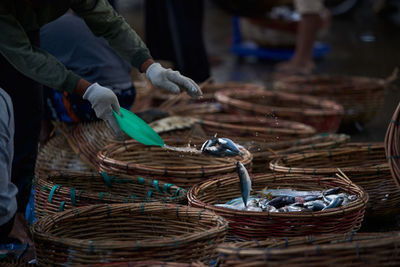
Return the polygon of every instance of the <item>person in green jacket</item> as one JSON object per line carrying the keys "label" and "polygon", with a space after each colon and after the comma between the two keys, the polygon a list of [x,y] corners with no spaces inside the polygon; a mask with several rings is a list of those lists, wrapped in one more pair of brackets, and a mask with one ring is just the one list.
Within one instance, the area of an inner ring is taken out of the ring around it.
{"label": "person in green jacket", "polygon": [[[97,83],[90,83],[68,69],[54,57],[40,48],[38,35],[40,27],[64,14],[70,9],[83,19],[92,32],[97,36],[104,37],[110,45],[120,56],[146,75],[154,86],[165,89],[173,93],[179,93],[183,88],[191,97],[198,97],[203,94],[197,84],[187,77],[182,76],[179,72],[164,68],[158,63],[154,62],[146,46],[136,33],[120,15],[116,13],[106,0],[0,0],[0,85],[10,96],[13,104],[15,123],[14,148],[14,157],[12,165],[12,182],[18,187],[17,202],[17,212],[23,213],[28,200],[30,185],[34,172],[42,113],[42,85],[64,91],[78,94],[91,103],[97,117],[105,121],[116,135],[120,135],[121,131],[113,115],[113,110],[119,113],[120,108],[116,95],[109,89]],[[15,225],[22,225],[16,220]]]}

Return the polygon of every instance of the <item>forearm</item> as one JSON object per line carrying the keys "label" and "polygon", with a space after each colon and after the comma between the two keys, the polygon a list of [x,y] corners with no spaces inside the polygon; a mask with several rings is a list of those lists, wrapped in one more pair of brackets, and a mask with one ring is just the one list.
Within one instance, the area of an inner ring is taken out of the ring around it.
{"label": "forearm", "polygon": [[95,35],[104,37],[120,56],[126,60],[139,70],[142,71],[142,65],[151,58],[149,51],[144,43],[141,39],[125,20],[125,19],[114,11],[107,1],[103,0],[83,1],[74,0],[71,7],[80,17],[82,17],[88,26]]}

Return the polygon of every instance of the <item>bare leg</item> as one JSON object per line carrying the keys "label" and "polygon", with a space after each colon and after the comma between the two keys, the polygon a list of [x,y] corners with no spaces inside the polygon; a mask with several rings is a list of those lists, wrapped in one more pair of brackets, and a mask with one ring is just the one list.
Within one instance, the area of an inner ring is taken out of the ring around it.
{"label": "bare leg", "polygon": [[314,68],[314,63],[312,57],[312,55],[314,44],[318,30],[321,28],[322,22],[321,18],[319,14],[304,14],[299,24],[296,39],[296,47],[294,55],[292,59],[286,62],[280,63],[276,68],[278,72],[283,72],[287,74],[304,74],[306,75],[311,74]]}

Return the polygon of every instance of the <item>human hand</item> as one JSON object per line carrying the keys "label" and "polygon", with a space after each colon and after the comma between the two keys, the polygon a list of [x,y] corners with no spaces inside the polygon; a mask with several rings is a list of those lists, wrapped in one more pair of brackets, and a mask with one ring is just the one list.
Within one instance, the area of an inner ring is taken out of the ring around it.
{"label": "human hand", "polygon": [[91,104],[94,110],[97,117],[105,121],[107,125],[113,132],[117,137],[122,138],[123,134],[112,111],[114,111],[120,115],[120,106],[117,97],[113,91],[96,83],[94,83],[87,88],[82,98],[88,100]]}
{"label": "human hand", "polygon": [[171,69],[166,69],[162,67],[159,63],[153,63],[148,67],[146,71],[146,75],[154,86],[161,88],[164,88],[170,92],[176,94],[181,93],[180,86],[193,98],[197,98],[202,96],[202,92],[199,86],[192,80],[182,75],[178,71],[174,71]]}

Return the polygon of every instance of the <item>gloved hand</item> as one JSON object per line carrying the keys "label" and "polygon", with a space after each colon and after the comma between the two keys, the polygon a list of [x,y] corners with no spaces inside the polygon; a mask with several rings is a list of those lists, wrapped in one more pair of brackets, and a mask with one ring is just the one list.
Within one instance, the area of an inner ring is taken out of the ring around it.
{"label": "gloved hand", "polygon": [[172,93],[177,94],[181,92],[179,86],[183,87],[186,91],[191,97],[196,98],[202,96],[202,92],[199,86],[192,80],[182,75],[178,71],[174,71],[170,69],[166,69],[162,67],[159,63],[152,63],[146,71],[146,75],[154,86],[166,89]]}
{"label": "gloved hand", "polygon": [[119,126],[113,114],[113,110],[119,114],[120,114],[120,107],[117,96],[115,95],[113,91],[96,83],[94,83],[88,87],[86,91],[83,96],[83,100],[84,99],[88,100],[91,104],[94,110],[97,117],[105,121],[107,125],[114,133],[120,139],[123,135],[122,131]]}

